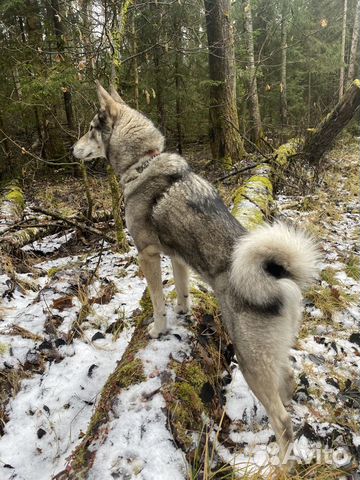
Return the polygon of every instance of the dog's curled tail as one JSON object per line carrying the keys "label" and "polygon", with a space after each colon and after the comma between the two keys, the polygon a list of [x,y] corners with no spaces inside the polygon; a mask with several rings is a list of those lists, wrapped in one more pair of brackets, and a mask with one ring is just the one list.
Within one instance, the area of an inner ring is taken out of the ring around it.
{"label": "dog's curled tail", "polygon": [[272,301],[279,293],[281,289],[281,279],[288,279],[293,281],[301,290],[316,277],[318,270],[317,266],[320,256],[314,240],[304,232],[281,222],[270,225],[265,225],[241,237],[233,250],[231,270],[231,283],[244,299],[252,304],[265,305]]}

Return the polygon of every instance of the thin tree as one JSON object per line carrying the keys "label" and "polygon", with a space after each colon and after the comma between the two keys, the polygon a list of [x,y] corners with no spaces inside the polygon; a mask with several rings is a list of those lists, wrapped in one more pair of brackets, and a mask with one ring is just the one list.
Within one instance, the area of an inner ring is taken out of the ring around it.
{"label": "thin tree", "polygon": [[282,4],[281,21],[281,69],[280,92],[280,110],[281,122],[283,129],[288,123],[287,94],[287,9],[287,2],[288,1],[284,0]]}
{"label": "thin tree", "polygon": [[342,37],[341,48],[340,66],[339,89],[339,100],[341,99],[344,93],[345,77],[345,55],[346,33],[347,11],[347,0],[344,0],[343,13]]}
{"label": "thin tree", "polygon": [[249,90],[250,114],[251,127],[250,137],[253,142],[256,143],[262,135],[262,124],[261,120],[258,96],[254,49],[253,29],[251,5],[250,0],[243,0],[244,24],[247,59],[249,79]]}
{"label": "thin tree", "polygon": [[230,17],[230,0],[204,0],[209,54],[208,58],[209,64],[209,74],[211,82],[209,107],[210,127],[210,144],[214,160],[220,160],[226,164],[238,161],[245,154],[243,143],[239,133],[239,122],[236,103],[236,76],[233,32]]}
{"label": "thin tree", "polygon": [[[53,19],[54,31],[56,39],[56,43],[58,52],[58,57],[60,61],[65,61],[65,47],[64,28],[60,13],[59,0],[51,0],[52,13]],[[72,103],[72,96],[70,88],[68,85],[64,85],[63,88],[64,105],[68,128],[72,131],[74,128],[73,110]]]}
{"label": "thin tree", "polygon": [[354,21],[353,28],[351,45],[349,63],[348,73],[347,80],[349,84],[355,77],[355,67],[357,50],[359,39],[360,15],[360,0],[357,0],[357,4],[356,4]]}

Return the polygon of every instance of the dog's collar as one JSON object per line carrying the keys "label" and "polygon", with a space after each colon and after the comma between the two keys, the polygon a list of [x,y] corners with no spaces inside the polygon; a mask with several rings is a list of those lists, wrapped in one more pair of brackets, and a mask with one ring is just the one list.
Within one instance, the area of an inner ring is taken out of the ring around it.
{"label": "dog's collar", "polygon": [[144,156],[148,156],[151,158],[149,158],[136,168],[136,170],[139,174],[143,172],[149,165],[154,158],[160,155],[160,151],[158,150],[148,150],[150,151],[146,152]]}

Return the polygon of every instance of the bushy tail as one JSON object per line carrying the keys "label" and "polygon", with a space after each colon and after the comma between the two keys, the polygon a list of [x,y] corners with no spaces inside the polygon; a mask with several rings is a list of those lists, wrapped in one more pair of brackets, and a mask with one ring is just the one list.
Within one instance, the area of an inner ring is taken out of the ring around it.
{"label": "bushy tail", "polygon": [[315,278],[318,270],[317,266],[320,256],[314,241],[309,235],[286,224],[278,222],[272,225],[265,225],[239,239],[232,254],[231,281],[234,288],[240,293],[243,298],[253,304],[264,305],[271,301],[278,294],[282,278],[293,280],[301,290]]}

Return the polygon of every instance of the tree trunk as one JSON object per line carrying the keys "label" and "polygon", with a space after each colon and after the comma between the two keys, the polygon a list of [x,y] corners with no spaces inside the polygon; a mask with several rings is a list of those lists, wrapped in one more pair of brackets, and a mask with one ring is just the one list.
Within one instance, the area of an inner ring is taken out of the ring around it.
{"label": "tree trunk", "polygon": [[353,117],[360,106],[360,80],[353,80],[353,82],[333,110],[323,119],[318,128],[310,130],[303,147],[303,153],[310,162],[317,162],[325,152],[329,150],[333,142],[342,129],[344,128]]}
{"label": "tree trunk", "polygon": [[346,35],[346,31],[347,9],[347,0],[344,0],[343,15],[342,37],[341,48],[340,68],[339,87],[339,99],[340,101],[344,93],[345,65],[345,53]]}
{"label": "tree trunk", "polygon": [[348,83],[354,80],[355,76],[355,72],[356,56],[359,39],[360,15],[360,0],[357,0],[357,4],[356,4],[354,21],[351,46],[349,62],[348,75],[347,79]]}
{"label": "tree trunk", "polygon": [[282,6],[281,29],[281,70],[280,93],[280,110],[281,122],[282,128],[286,127],[288,123],[287,98],[287,3],[288,2],[284,1]]}
{"label": "tree trunk", "polygon": [[182,121],[182,96],[181,92],[182,58],[182,53],[181,49],[182,45],[181,33],[181,23],[178,15],[175,15],[174,24],[174,37],[175,59],[174,67],[175,73],[175,97],[176,121],[177,143],[177,149],[179,154],[182,155],[183,140]]}
{"label": "tree trunk", "polygon": [[236,102],[236,76],[233,35],[230,17],[230,0],[204,0],[209,53],[209,75],[211,80],[209,109],[210,125],[210,144],[214,160],[220,160],[226,165],[239,160],[245,153],[242,140],[238,133],[239,125]]}
{"label": "tree trunk", "polygon": [[[60,61],[64,61],[65,57],[65,49],[64,30],[63,23],[60,16],[59,0],[51,0],[52,15],[53,19],[54,31],[56,39],[58,54]],[[69,130],[73,130],[74,128],[73,112],[72,103],[72,96],[71,91],[69,86],[63,85],[63,91],[64,105],[67,123]]]}
{"label": "tree trunk", "polygon": [[139,110],[139,77],[137,56],[137,40],[135,22],[135,14],[137,10],[133,9],[131,17],[131,30],[132,52],[133,58],[132,65],[133,69],[134,87],[134,105],[135,109]]}
{"label": "tree trunk", "polygon": [[247,56],[247,60],[249,76],[249,91],[250,113],[250,120],[251,124],[250,139],[256,144],[262,135],[262,125],[258,97],[254,49],[253,29],[252,20],[251,4],[250,0],[243,0],[244,22],[245,37]]}

